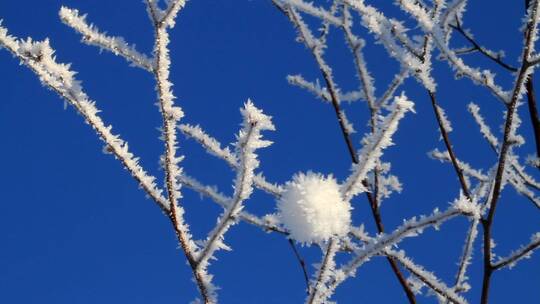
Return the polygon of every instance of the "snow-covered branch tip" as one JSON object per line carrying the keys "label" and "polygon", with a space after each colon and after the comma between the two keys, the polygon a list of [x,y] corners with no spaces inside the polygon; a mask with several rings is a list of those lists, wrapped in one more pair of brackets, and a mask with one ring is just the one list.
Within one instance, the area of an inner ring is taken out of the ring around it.
{"label": "snow-covered branch tip", "polygon": [[376,162],[382,155],[382,151],[389,146],[393,144],[391,138],[396,131],[400,120],[404,117],[405,113],[410,111],[414,113],[414,103],[411,101],[402,93],[400,96],[396,96],[389,110],[389,114],[384,119],[377,127],[374,133],[367,137],[364,146],[359,153],[359,160],[358,164],[354,164],[352,168],[352,173],[347,179],[342,186],[341,191],[345,200],[348,201],[358,194],[368,190],[361,184],[367,175],[375,166]]}
{"label": "snow-covered branch tip", "polygon": [[154,67],[154,62],[144,54],[137,51],[134,45],[130,45],[126,43],[123,37],[109,36],[99,31],[94,25],[90,24],[86,21],[86,15],[80,15],[78,10],[65,7],[62,7],[59,12],[59,15],[63,23],[69,26],[82,35],[82,42],[91,45],[99,47],[102,51],[104,49],[124,58],[134,66],[144,69],[148,71],[153,71]]}
{"label": "snow-covered branch tip", "polygon": [[248,100],[241,111],[243,118],[242,128],[237,137],[236,150],[235,154],[239,165],[238,167],[233,196],[230,201],[226,204],[226,208],[215,227],[209,234],[203,246],[203,249],[197,254],[196,263],[197,269],[206,272],[210,260],[216,251],[220,249],[231,250],[224,242],[224,236],[231,226],[235,224],[243,208],[243,203],[251,195],[253,188],[254,172],[259,165],[259,161],[255,152],[258,149],[268,147],[272,142],[262,139],[261,132],[265,130],[275,130],[270,117],[264,114]]}
{"label": "snow-covered branch tip", "polygon": [[491,132],[491,130],[480,113],[480,109],[479,106],[474,103],[469,103],[468,106],[468,110],[471,114],[478,125],[480,129],[480,131],[483,136],[488,142],[493,149],[497,150],[499,146],[499,141],[497,137]]}

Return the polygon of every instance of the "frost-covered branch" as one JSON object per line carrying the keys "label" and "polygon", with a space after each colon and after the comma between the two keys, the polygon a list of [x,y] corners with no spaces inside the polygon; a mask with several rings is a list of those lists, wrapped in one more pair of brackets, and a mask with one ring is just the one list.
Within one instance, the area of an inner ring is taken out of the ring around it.
{"label": "frost-covered branch", "polygon": [[78,10],[65,7],[62,7],[59,13],[61,20],[66,24],[82,35],[82,41],[87,44],[96,46],[102,49],[104,49],[124,58],[133,65],[144,69],[148,71],[153,71],[154,67],[153,60],[149,58],[144,54],[137,51],[134,46],[130,45],[121,37],[109,36],[99,31],[94,25],[90,24],[86,21],[86,15],[80,15]]}
{"label": "frost-covered branch", "polygon": [[[469,32],[463,29],[458,18],[455,25],[449,24],[450,28],[454,29],[464,37],[472,46],[468,51],[471,52],[477,51],[491,60],[509,71],[516,72],[518,69],[502,61],[503,55],[501,52],[495,52],[488,49],[482,46],[475,40],[473,38],[469,33]],[[457,54],[460,54],[456,51],[453,51]]]}
{"label": "frost-covered branch", "polygon": [[312,284],[311,292],[306,299],[305,304],[321,304],[326,303],[328,298],[332,295],[332,291],[327,286],[328,282],[332,279],[335,268],[335,256],[339,247],[339,242],[335,239],[330,239],[324,252],[323,258],[316,275],[313,283]]}
{"label": "frost-covered branch", "polygon": [[480,131],[483,136],[494,150],[498,150],[499,142],[496,136],[492,133],[490,127],[485,123],[484,119],[480,113],[480,109],[479,106],[473,103],[469,103],[468,108],[468,110],[471,114],[478,125],[480,129]]}
{"label": "frost-covered branch", "polygon": [[242,204],[252,193],[254,170],[258,167],[259,162],[255,153],[257,149],[269,146],[271,142],[261,139],[261,131],[275,129],[269,117],[264,114],[249,101],[242,110],[243,119],[243,127],[238,136],[238,141],[236,145],[236,150],[239,166],[237,173],[233,197],[227,204],[225,210],[212,231],[208,236],[203,248],[198,255],[196,262],[196,267],[206,273],[209,261],[217,250],[222,249],[231,250],[228,246],[224,244],[223,239],[224,235],[233,224],[243,208]]}
{"label": "frost-covered branch", "polygon": [[[332,71],[325,61],[322,55],[323,51],[326,47],[326,34],[328,31],[328,22],[323,21],[323,35],[317,40],[315,40],[309,29],[292,7],[277,1],[273,1],[276,5],[293,23],[297,27],[300,39],[312,52],[318,64],[326,83],[326,90],[328,93],[344,138],[350,156],[353,163],[357,164],[359,160],[351,140],[351,134],[354,130],[348,121],[343,110],[340,109],[340,99],[341,95],[337,86],[333,79]],[[374,172],[373,189],[374,193],[365,192],[369,202],[378,231],[382,232],[384,229],[379,209],[379,188],[385,186],[379,183],[378,173]],[[390,87],[383,96],[381,102],[375,106],[370,104],[371,112],[371,125],[374,129],[378,119],[378,111],[382,106],[386,107],[386,101],[393,95],[394,91],[406,77],[404,72],[402,77],[396,77]],[[396,264],[393,260],[389,259],[388,260],[392,269],[403,288],[411,304],[416,303],[415,296],[407,285],[404,277]],[[401,24],[396,23],[392,25],[391,34],[399,40],[403,41],[400,37],[405,36],[400,34]],[[364,188],[371,188],[367,180],[362,180],[361,183]],[[333,9],[336,2],[332,2],[332,9]],[[406,42],[403,45],[409,46]]]}
{"label": "frost-covered branch", "polygon": [[467,282],[467,272],[468,268],[471,263],[474,248],[474,243],[478,234],[478,226],[480,222],[478,218],[472,218],[467,234],[463,248],[462,255],[459,264],[455,284],[453,289],[457,292],[467,291],[471,288]]}
{"label": "frost-covered branch", "polygon": [[282,7],[286,7],[293,8],[318,18],[335,26],[339,28],[342,24],[342,21],[332,13],[320,7],[315,7],[312,3],[306,2],[302,0],[272,0],[277,4]]}
{"label": "frost-covered branch", "polygon": [[[50,88],[75,107],[85,120],[96,132],[106,145],[105,151],[114,154],[122,163],[140,184],[143,189],[157,202],[161,209],[167,212],[184,251],[189,262],[193,260],[192,255],[197,248],[192,240],[187,226],[182,219],[184,210],[176,206],[179,186],[174,185],[174,191],[170,191],[168,199],[163,198],[161,190],[157,188],[154,177],[150,176],[139,164],[139,160],[128,150],[128,144],[117,135],[111,134],[112,127],[105,124],[98,115],[99,111],[88,97],[83,91],[79,81],[74,78],[74,72],[69,69],[69,65],[57,63],[53,55],[54,51],[50,48],[48,40],[41,42],[34,42],[29,39],[25,41],[19,41],[8,35],[6,28],[0,27],[0,44],[8,50],[23,63],[36,73],[44,85]],[[209,291],[198,273],[194,273],[196,277],[206,302],[211,303]],[[174,176],[181,172],[175,168]]]}
{"label": "frost-covered branch", "polygon": [[185,6],[186,2],[185,0],[172,0],[168,1],[168,7],[164,10],[163,15],[160,22],[165,25],[172,28],[175,24],[175,19],[179,11]]}
{"label": "frost-covered branch", "polygon": [[368,172],[375,168],[376,160],[380,158],[383,150],[392,144],[391,136],[397,131],[398,123],[404,116],[406,112],[413,111],[414,103],[408,100],[406,96],[402,94],[401,96],[396,97],[392,106],[389,110],[390,112],[377,128],[376,132],[367,138],[363,148],[360,152],[359,161],[357,164],[353,164],[352,173],[347,179],[342,187],[342,192],[345,200],[349,200],[358,194],[367,190],[362,183]]}
{"label": "frost-covered branch", "polygon": [[441,297],[444,299],[456,304],[463,304],[468,303],[463,297],[456,293],[453,289],[449,287],[433,274],[433,273],[426,270],[421,266],[416,264],[409,258],[405,256],[404,251],[397,251],[390,249],[385,249],[385,253],[386,255],[395,259],[402,265],[411,273],[414,275]]}
{"label": "frost-covered branch", "polygon": [[538,11],[540,2],[535,0],[528,8],[527,17],[525,21],[526,26],[524,47],[522,53],[522,64],[516,77],[513,90],[508,105],[505,122],[503,139],[499,154],[499,158],[491,199],[488,205],[488,213],[483,222],[484,232],[484,274],[483,278],[481,304],[487,304],[491,277],[494,271],[491,264],[492,257],[491,230],[496,209],[502,188],[504,175],[506,166],[507,157],[511,149],[512,142],[515,137],[517,125],[514,121],[518,121],[516,114],[520,99],[524,91],[525,83],[532,70],[529,61],[530,56],[534,49],[533,42],[537,40]]}
{"label": "frost-covered branch", "polygon": [[409,40],[405,33],[407,31],[400,21],[389,18],[372,6],[365,4],[363,0],[345,0],[345,3],[355,10],[360,14],[363,26],[373,33],[378,40],[386,49],[388,54],[397,60],[405,70],[410,71],[412,75],[416,75],[425,87],[433,91],[436,86],[430,76],[422,59],[422,54],[419,46]]}
{"label": "frost-covered branch", "polygon": [[[538,208],[540,208],[540,198],[537,198],[533,191],[532,191],[526,187],[532,187],[537,189],[538,183],[531,177],[523,171],[523,169],[513,155],[509,160],[510,165],[506,169],[505,175],[507,176],[506,181],[511,184],[516,191],[528,199]],[[473,168],[467,163],[456,158],[456,161],[463,173],[467,176],[472,177],[482,183],[490,182],[490,177],[480,171]],[[436,149],[429,153],[429,156],[440,161],[451,163],[451,159],[447,152],[441,152]]]}
{"label": "frost-covered branch", "polygon": [[[494,74],[488,70],[481,71],[465,64],[448,45],[448,40],[443,29],[444,23],[440,24],[434,21],[431,17],[428,12],[422,9],[418,9],[417,4],[411,0],[401,0],[400,3],[402,8],[411,14],[417,21],[424,31],[432,37],[433,41],[450,65],[458,74],[467,76],[477,84],[481,84],[488,88],[493,94],[505,103],[509,103],[509,97],[508,92],[505,91],[494,82]],[[450,22],[450,20],[446,20],[445,22]]]}
{"label": "frost-covered branch", "polygon": [[507,267],[511,268],[515,266],[517,262],[522,259],[530,258],[534,250],[538,249],[540,246],[540,233],[535,233],[531,238],[531,240],[529,244],[523,246],[514,252],[510,255],[504,258],[500,258],[497,262],[492,265],[492,268],[495,270],[502,268]]}
{"label": "frost-covered branch", "polygon": [[384,93],[376,100],[375,104],[377,109],[388,106],[387,104],[392,97],[394,96],[396,91],[403,83],[409,76],[409,74],[408,70],[402,69],[400,72],[395,75],[393,80],[392,81],[388,86]]}
{"label": "frost-covered branch", "polygon": [[166,2],[168,6],[164,9],[159,8],[159,0],[144,0],[147,5],[147,10],[150,18],[154,24],[155,27],[164,28],[172,28],[175,24],[175,20],[176,16],[181,9],[185,6],[186,2],[185,0],[170,0]]}
{"label": "frost-covered branch", "polygon": [[[468,303],[455,292],[453,288],[450,288],[432,273],[426,270],[420,265],[415,264],[405,253],[403,250],[398,251],[391,249],[393,246],[388,246],[376,255],[382,255],[392,259],[398,262],[408,270],[413,275],[415,279],[419,280],[421,285],[427,286],[443,299],[451,300],[454,303]],[[375,241],[376,239],[368,235],[362,228],[352,231],[353,236],[365,243],[369,243]],[[421,289],[423,286],[416,287],[410,286],[414,289]],[[355,248],[357,250],[356,246],[350,245],[351,248]],[[408,279],[409,284],[411,284],[411,279]]]}
{"label": "frost-covered branch", "polygon": [[[210,136],[201,129],[200,126],[194,126],[183,124],[178,127],[185,135],[194,139],[204,147],[208,153],[226,161],[228,165],[235,170],[239,170],[239,165],[237,159],[228,147],[222,147],[221,143],[214,138]],[[261,190],[276,197],[280,197],[283,190],[281,186],[268,182],[262,174],[258,174],[253,177],[254,185]]]}
{"label": "frost-covered branch", "polygon": [[169,205],[167,201],[162,195],[162,190],[156,185],[155,178],[147,173],[139,163],[139,159],[130,152],[127,141],[122,140],[119,135],[112,134],[112,126],[106,124],[100,117],[94,101],[90,100],[82,88],[80,82],[74,77],[76,73],[70,69],[70,65],[56,62],[54,51],[50,46],[48,40],[41,41],[34,41],[30,39],[23,41],[10,36],[4,27],[0,26],[0,45],[7,50],[35,73],[44,85],[56,93],[68,103],[73,106],[84,119],[93,129],[106,146],[105,150],[115,156],[137,181],[145,192],[164,210],[168,210]]}
{"label": "frost-covered branch", "polygon": [[475,218],[480,218],[480,207],[477,203],[470,202],[466,197],[462,196],[452,203],[452,206],[443,212],[435,211],[433,215],[417,219],[416,217],[404,222],[405,223],[390,234],[384,234],[380,235],[371,242],[365,244],[362,249],[356,251],[353,259],[344,266],[337,270],[340,275],[335,278],[328,287],[333,290],[347,278],[355,275],[356,269],[369,260],[373,256],[392,246],[401,242],[404,238],[416,236],[422,233],[425,228],[432,227],[436,228],[446,221],[454,217],[461,215],[466,215]]}
{"label": "frost-covered branch", "polygon": [[323,57],[325,45],[319,40],[314,37],[312,32],[292,5],[286,3],[284,4],[279,4],[282,1],[274,0],[274,3],[281,7],[282,10],[297,29],[299,37],[306,47],[310,50],[316,61],[325,81],[332,105],[348,148],[349,153],[353,162],[357,162],[357,157],[350,136],[351,129],[343,110],[341,110],[339,89],[334,80],[332,70]]}
{"label": "frost-covered branch", "polygon": [[[512,155],[508,160],[511,165],[506,168],[509,181],[519,193],[524,195],[538,207],[540,206],[539,201],[535,196],[534,193],[524,186],[531,187],[540,191],[540,184],[532,177],[526,173],[524,168],[520,165],[516,156],[512,154]],[[499,140],[493,133],[482,117],[479,112],[479,108],[476,104],[470,103],[468,106],[469,111],[472,115],[478,125],[483,136],[488,142],[495,153],[499,153]]]}
{"label": "frost-covered branch", "polygon": [[451,125],[443,109],[438,104],[436,100],[435,93],[430,91],[429,94],[431,102],[439,128],[440,132],[453,167],[460,183],[462,190],[466,196],[470,199],[472,199],[467,182],[463,174],[463,170],[459,164],[448,134],[452,129]]}
{"label": "frost-covered branch", "polygon": [[344,4],[343,13],[343,26],[342,26],[348,46],[353,54],[357,75],[359,77],[361,85],[361,90],[364,94],[365,98],[371,110],[376,108],[374,92],[375,87],[374,86],[373,79],[368,71],[362,50],[366,42],[354,35],[351,28],[352,24],[351,17],[348,6]]}
{"label": "frost-covered branch", "polygon": [[[326,88],[322,88],[319,82],[317,81],[314,83],[306,80],[300,75],[287,75],[287,80],[290,84],[306,90],[307,91],[326,102],[331,102],[331,97]],[[364,99],[366,95],[359,91],[353,91],[344,93],[339,92],[339,102],[348,102],[352,103],[360,99]]]}
{"label": "frost-covered branch", "polygon": [[[179,178],[179,182],[184,186],[198,193],[203,196],[206,196],[225,209],[229,206],[232,198],[226,196],[217,190],[216,187],[204,185],[197,180],[183,173]],[[245,222],[255,226],[264,231],[271,231],[283,234],[288,234],[288,232],[274,222],[270,221],[266,218],[262,218],[248,212],[248,211],[243,210],[238,214],[237,218]]]}
{"label": "frost-covered branch", "polygon": [[174,26],[174,18],[179,9],[183,6],[184,1],[169,1],[169,9],[175,9],[162,16],[157,4],[152,0],[147,0],[148,9],[154,26],[154,47],[155,67],[153,72],[156,83],[156,89],[158,97],[158,104],[162,117],[163,123],[162,128],[164,144],[164,150],[163,165],[165,173],[165,181],[170,207],[168,214],[182,249],[192,270],[196,284],[205,303],[217,303],[215,288],[210,281],[212,277],[203,269],[196,268],[196,256],[199,250],[193,239],[188,226],[184,219],[184,211],[179,202],[181,195],[179,178],[182,174],[182,170],[179,164],[183,157],[177,155],[177,138],[176,127],[184,114],[181,108],[174,104],[174,96],[172,90],[172,84],[169,79],[170,74],[169,37],[167,27]]}
{"label": "frost-covered branch", "polygon": [[[468,176],[476,179],[481,182],[487,182],[490,177],[487,176],[479,170],[472,168],[469,164],[458,159],[456,159],[457,163],[464,174]],[[435,149],[427,154],[433,159],[445,162],[452,163],[447,151],[442,152],[437,149]]]}
{"label": "frost-covered branch", "polygon": [[317,80],[315,83],[305,80],[302,75],[288,75],[287,80],[290,84],[306,90],[314,95],[319,98],[327,102],[331,102],[331,98],[328,92],[320,86],[320,84]]}

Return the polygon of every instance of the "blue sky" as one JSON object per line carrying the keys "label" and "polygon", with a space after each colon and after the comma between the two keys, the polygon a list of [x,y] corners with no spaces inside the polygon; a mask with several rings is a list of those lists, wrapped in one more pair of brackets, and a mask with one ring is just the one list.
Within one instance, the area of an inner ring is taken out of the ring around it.
{"label": "blue sky", "polygon": [[[178,248],[168,221],[112,156],[101,153],[102,145],[93,132],[71,108],[64,109],[63,103],[54,93],[43,88],[34,75],[3,50],[0,54],[0,148],[2,197],[0,207],[0,303],[189,303],[197,294],[182,253]],[[332,108],[297,88],[287,85],[286,75],[301,73],[308,79],[322,79],[309,51],[295,41],[296,35],[289,21],[266,0],[202,0],[189,2],[178,18],[177,25],[171,32],[172,79],[177,100],[187,114],[183,122],[200,125],[223,143],[232,143],[242,118],[238,110],[248,98],[273,118],[277,131],[265,134],[275,144],[260,152],[261,169],[270,181],[285,183],[296,172],[310,170],[336,176],[340,180],[347,176],[351,163]],[[0,17],[13,35],[38,39],[49,37],[60,62],[71,62],[87,92],[103,112],[101,116],[121,134],[149,171],[161,178],[158,162],[163,144],[158,140],[160,121],[151,74],[129,67],[122,59],[79,42],[80,37],[59,21],[58,12],[62,4],[88,14],[88,19],[110,34],[123,36],[144,52],[151,53],[153,32],[142,1],[80,1],[35,0],[23,2],[0,1]],[[416,114],[406,116],[385,157],[404,185],[404,191],[383,203],[382,216],[389,231],[411,216],[429,213],[436,207],[443,209],[458,195],[459,185],[451,167],[428,158],[426,153],[436,147],[443,149],[427,93],[412,79],[402,88],[416,104]],[[234,227],[225,238],[234,251],[220,253],[212,268],[222,303],[302,303],[305,294],[302,274],[286,240],[281,235],[267,234],[243,223]],[[458,157],[485,171],[497,160],[465,109],[468,102],[477,102],[494,130],[502,123],[503,106],[483,89],[475,87],[467,79],[455,80],[445,62],[436,62],[434,74],[439,84],[439,98],[455,128],[451,134]],[[472,2],[465,16],[466,25],[485,46],[506,51],[507,61],[515,65],[520,51],[522,4],[499,0],[488,6]],[[466,229],[466,220],[457,219],[416,239],[406,240],[400,247],[447,282],[452,282]],[[385,260],[376,257],[338,290],[335,299],[342,303],[405,303],[404,297]],[[540,230],[538,211],[509,188],[503,194],[494,229],[496,252],[503,256],[527,241],[531,233]],[[494,274],[491,303],[534,303],[540,284],[540,259],[534,256],[511,271],[504,270]],[[181,138],[180,145],[185,171],[208,184],[216,184],[224,193],[231,193],[234,175],[223,162],[208,155],[195,142]],[[213,225],[221,210],[213,203],[185,189],[183,203],[195,237],[201,238]],[[357,86],[350,54],[337,31],[332,32],[328,54],[340,86],[349,91]],[[366,55],[380,94],[399,66],[369,37]],[[366,104],[356,103],[345,107],[358,132],[353,139],[358,149],[368,115]],[[245,204],[247,209],[260,215],[275,211],[274,198],[258,192]],[[471,303],[478,302],[481,277],[480,245],[477,241],[470,281],[474,289],[467,295]],[[353,201],[355,224],[364,223],[370,232],[376,231],[364,196]],[[502,84],[509,87],[512,77],[483,58],[472,55],[466,61],[496,70]],[[525,106],[520,108],[523,118],[522,134],[528,139],[533,139]],[[300,250],[310,264],[318,262],[319,250],[305,247]],[[522,156],[533,153],[532,140],[519,151]],[[434,298],[421,298],[420,303],[432,303]],[[396,13],[395,7],[383,6]]]}

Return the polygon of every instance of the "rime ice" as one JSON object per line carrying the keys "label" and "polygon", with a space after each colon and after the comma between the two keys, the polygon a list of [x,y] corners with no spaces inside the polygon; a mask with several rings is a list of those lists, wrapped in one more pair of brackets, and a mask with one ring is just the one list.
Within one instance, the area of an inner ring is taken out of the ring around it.
{"label": "rime ice", "polygon": [[281,198],[278,202],[279,218],[285,227],[289,230],[291,238],[303,244],[319,243],[327,240],[333,236],[343,236],[347,234],[349,230],[351,221],[351,208],[350,203],[343,200],[336,180],[331,176],[326,177],[320,174],[309,172],[307,174],[301,173],[295,175],[292,180],[287,183]]}

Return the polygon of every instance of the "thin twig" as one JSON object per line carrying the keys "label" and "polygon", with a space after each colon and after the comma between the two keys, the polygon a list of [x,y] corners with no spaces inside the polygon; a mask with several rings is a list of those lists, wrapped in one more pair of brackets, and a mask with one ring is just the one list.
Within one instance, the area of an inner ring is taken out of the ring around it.
{"label": "thin twig", "polygon": [[309,282],[309,277],[307,272],[305,260],[303,259],[298,250],[292,239],[288,238],[288,242],[290,246],[293,251],[296,258],[302,270],[304,278],[306,285],[306,293],[309,295],[311,292]]}
{"label": "thin twig", "polygon": [[458,177],[462,190],[467,198],[472,201],[472,198],[469,190],[464,176],[463,171],[459,165],[457,158],[454,151],[447,131],[442,120],[441,114],[437,103],[436,96],[434,92],[428,91],[431,102],[438,124],[440,132],[451,160],[451,162]]}
{"label": "thin twig", "polygon": [[463,36],[472,46],[472,50],[475,50],[482,54],[502,67],[512,72],[517,72],[518,69],[504,62],[500,56],[495,56],[489,51],[477,43],[476,40],[471,37],[462,27],[460,22],[456,18],[456,24],[449,24],[450,27],[455,30]]}
{"label": "thin twig", "polygon": [[528,257],[532,252],[540,246],[540,237],[534,236],[532,241],[527,245],[521,248],[512,254],[508,257],[504,258],[497,262],[492,265],[494,271],[508,266],[510,267],[520,259]]}

